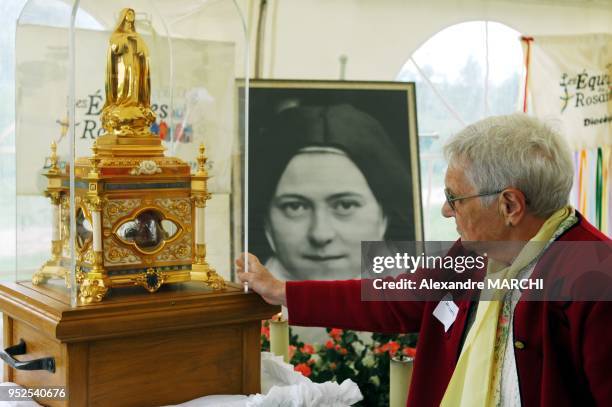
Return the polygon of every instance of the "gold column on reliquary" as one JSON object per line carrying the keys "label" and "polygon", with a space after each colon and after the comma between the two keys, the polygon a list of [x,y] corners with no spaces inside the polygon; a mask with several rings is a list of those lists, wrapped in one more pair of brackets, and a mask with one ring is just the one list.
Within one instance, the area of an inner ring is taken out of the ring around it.
{"label": "gold column on reliquary", "polygon": [[[206,159],[204,146],[200,145],[197,159],[198,169],[192,176],[189,164],[178,158],[164,156],[164,149],[159,138],[149,130],[156,117],[150,106],[149,52],[146,44],[135,30],[135,11],[128,8],[121,10],[119,21],[109,40],[106,71],[106,99],[101,118],[105,133],[92,144],[92,156],[75,160],[75,200],[74,213],[76,224],[75,246],[77,261],[78,298],[80,303],[100,302],[110,288],[139,285],[154,293],[164,284],[200,280],[216,290],[224,287],[224,281],[206,261],[205,228],[204,224],[206,202],[210,197],[207,187]],[[67,262],[62,259],[62,247],[66,245],[66,217],[61,215],[62,202],[67,202],[68,176],[58,168],[55,147],[53,143],[50,168],[45,174],[48,180],[46,195],[50,197],[54,210],[52,256],[32,278],[33,284],[41,284],[53,276],[65,278],[68,286]]]}

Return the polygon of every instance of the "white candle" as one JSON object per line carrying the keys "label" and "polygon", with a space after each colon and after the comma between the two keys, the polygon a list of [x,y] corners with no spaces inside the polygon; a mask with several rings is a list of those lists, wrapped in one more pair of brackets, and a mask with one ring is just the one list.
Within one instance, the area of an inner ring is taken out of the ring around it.
{"label": "white candle", "polygon": [[289,334],[288,321],[277,316],[277,317],[270,320],[270,349],[272,353],[278,356],[282,356],[285,362],[289,364]]}
{"label": "white candle", "polygon": [[53,209],[52,216],[52,241],[56,241],[60,240],[60,206],[58,205],[52,205]]}
{"label": "white candle", "polygon": [[92,211],[93,231],[93,250],[96,252],[102,252],[101,227],[101,220],[99,211]]}
{"label": "white candle", "polygon": [[390,390],[389,407],[405,407],[407,403],[408,393],[412,374],[413,362],[414,358],[402,356],[401,358],[395,357],[390,360]]}
{"label": "white candle", "polygon": [[205,207],[196,207],[196,223],[195,244],[205,244]]}

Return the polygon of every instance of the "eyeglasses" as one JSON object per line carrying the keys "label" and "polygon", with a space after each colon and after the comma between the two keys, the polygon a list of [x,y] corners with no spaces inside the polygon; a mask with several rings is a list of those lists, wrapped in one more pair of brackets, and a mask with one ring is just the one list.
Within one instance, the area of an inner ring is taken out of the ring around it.
{"label": "eyeglasses", "polygon": [[458,201],[478,197],[489,196],[493,195],[498,194],[504,191],[506,189],[503,189],[491,192],[487,192],[473,195],[465,196],[461,196],[457,197],[452,195],[453,194],[446,187],[444,190],[446,201],[454,212],[455,210],[455,202]]}

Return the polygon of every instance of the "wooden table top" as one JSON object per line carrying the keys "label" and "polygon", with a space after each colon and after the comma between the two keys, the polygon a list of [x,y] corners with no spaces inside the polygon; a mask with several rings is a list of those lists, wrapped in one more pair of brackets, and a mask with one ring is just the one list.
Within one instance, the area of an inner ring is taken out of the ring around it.
{"label": "wooden table top", "polygon": [[244,293],[241,285],[229,282],[224,290],[214,291],[206,287],[203,283],[193,282],[163,285],[157,293],[149,293],[141,287],[112,289],[100,303],[71,307],[67,291],[63,286],[63,279],[49,284],[34,286],[30,281],[4,284],[0,284],[0,309],[11,316],[25,321],[64,342],[80,341],[142,333],[192,327],[239,323],[249,321],[267,319],[280,311],[280,307],[267,304],[255,292]]}

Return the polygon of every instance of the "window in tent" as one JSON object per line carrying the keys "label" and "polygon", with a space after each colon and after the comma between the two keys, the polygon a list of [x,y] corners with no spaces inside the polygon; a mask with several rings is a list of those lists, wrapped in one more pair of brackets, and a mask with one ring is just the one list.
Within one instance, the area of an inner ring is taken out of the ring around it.
{"label": "window in tent", "polygon": [[435,34],[413,53],[400,70],[396,79],[400,81],[414,81],[416,85],[417,107],[425,239],[430,240],[450,241],[458,237],[454,222],[441,216],[441,209],[444,202],[444,175],[446,168],[442,147],[446,139],[471,123],[492,115],[509,114],[520,110],[521,81],[524,69],[520,38],[520,33],[501,23],[481,21],[474,21],[453,25]]}

